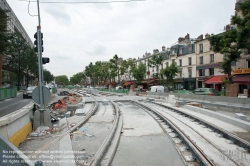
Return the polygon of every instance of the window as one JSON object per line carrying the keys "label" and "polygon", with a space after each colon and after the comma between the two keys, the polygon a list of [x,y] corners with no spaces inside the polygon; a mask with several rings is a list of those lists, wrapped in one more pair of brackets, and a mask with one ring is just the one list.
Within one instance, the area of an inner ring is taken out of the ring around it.
{"label": "window", "polygon": [[163,69],[163,64],[161,64],[161,69]]}
{"label": "window", "polygon": [[152,68],[152,72],[154,72],[154,65]]}
{"label": "window", "polygon": [[169,67],[169,62],[166,62],[166,67]]}
{"label": "window", "polygon": [[203,56],[201,56],[200,59],[200,64],[203,64]]}
{"label": "window", "polygon": [[182,48],[180,48],[179,53],[180,54],[182,54]]}
{"label": "window", "polygon": [[214,54],[210,54],[210,63],[213,63],[214,61]]}
{"label": "window", "polygon": [[179,62],[179,66],[182,66],[182,60],[180,58]]}
{"label": "window", "polygon": [[205,69],[200,69],[199,72],[199,76],[205,76]]}
{"label": "window", "polygon": [[180,70],[180,72],[179,75],[180,73],[179,77],[182,78],[182,70]]}
{"label": "window", "polygon": [[192,76],[192,70],[190,68],[188,71],[188,77],[191,78]]}
{"label": "window", "polygon": [[175,58],[174,60],[173,58],[172,63],[175,62]]}
{"label": "window", "polygon": [[247,67],[250,68],[250,60],[248,61],[247,62]]}
{"label": "window", "polygon": [[201,44],[199,45],[200,53],[204,52],[203,51],[203,44]]}
{"label": "window", "polygon": [[190,57],[189,59],[188,57],[189,65],[192,65],[192,58]]}
{"label": "window", "polygon": [[210,77],[212,75],[214,75],[214,68],[209,68],[209,73]]}

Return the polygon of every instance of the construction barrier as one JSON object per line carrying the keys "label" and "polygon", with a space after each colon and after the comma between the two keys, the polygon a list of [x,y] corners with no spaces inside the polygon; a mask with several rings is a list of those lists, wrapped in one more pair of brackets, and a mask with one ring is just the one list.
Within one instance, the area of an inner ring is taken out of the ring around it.
{"label": "construction barrier", "polygon": [[17,89],[15,88],[10,89],[2,88],[0,90],[0,101],[3,100],[16,97],[17,95]]}

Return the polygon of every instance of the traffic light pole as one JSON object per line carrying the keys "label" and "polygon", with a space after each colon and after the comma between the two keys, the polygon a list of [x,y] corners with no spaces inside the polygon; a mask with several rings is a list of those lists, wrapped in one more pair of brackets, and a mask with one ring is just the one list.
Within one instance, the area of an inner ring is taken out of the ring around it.
{"label": "traffic light pole", "polygon": [[43,86],[43,74],[42,57],[42,43],[41,34],[40,15],[39,0],[37,0],[38,15],[38,19],[37,34],[37,39],[38,55],[38,63],[39,77],[39,81],[38,85],[39,89],[40,108],[39,107],[40,115],[40,125],[43,126],[44,124],[44,110],[45,112],[44,101]]}

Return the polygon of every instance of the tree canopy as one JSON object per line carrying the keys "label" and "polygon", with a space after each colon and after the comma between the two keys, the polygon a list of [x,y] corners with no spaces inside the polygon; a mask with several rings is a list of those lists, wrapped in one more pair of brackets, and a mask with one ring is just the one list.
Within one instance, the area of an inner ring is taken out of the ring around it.
{"label": "tree canopy", "polygon": [[[217,35],[213,35],[209,38],[210,44],[214,47],[212,47],[214,52],[218,52],[222,54],[224,54],[224,59],[221,65],[222,70],[227,74],[228,74],[229,83],[232,83],[232,77],[231,73],[232,69],[231,66],[232,62],[235,62],[240,59],[241,55],[245,50],[249,48],[250,30],[250,2],[245,1],[247,2],[239,3],[237,6],[236,10],[239,12],[235,14],[235,15],[231,17],[231,25],[235,25],[236,27],[225,32]],[[241,17],[239,13],[243,14],[242,15]]]}
{"label": "tree canopy", "polygon": [[148,60],[148,66],[151,67],[156,67],[157,75],[156,77],[158,78],[159,71],[159,67],[161,66],[163,61],[163,57],[162,54],[157,54],[153,55],[151,59]]}
{"label": "tree canopy", "polygon": [[68,85],[69,84],[69,80],[67,76],[65,75],[58,75],[60,76],[56,76],[55,79],[56,83],[59,85]]}
{"label": "tree canopy", "polygon": [[82,79],[86,76],[82,73],[84,72],[79,72],[75,74],[71,77],[70,78],[70,83],[74,85],[76,84],[80,84]]}
{"label": "tree canopy", "polygon": [[162,74],[166,76],[167,80],[167,85],[173,85],[174,83],[174,77],[177,76],[178,72],[179,74],[179,68],[176,62],[174,62],[169,66],[168,66],[160,72],[162,73]]}
{"label": "tree canopy", "polygon": [[49,70],[44,69],[43,71],[44,81],[46,81],[48,83],[52,82],[54,79],[54,77]]}
{"label": "tree canopy", "polygon": [[7,15],[7,11],[0,8],[0,54],[4,53],[6,49],[6,48],[8,45],[8,41],[7,26],[8,17]]}
{"label": "tree canopy", "polygon": [[146,65],[142,63],[141,63],[137,66],[139,67],[136,67],[132,70],[133,76],[136,80],[136,83],[139,84],[141,83],[145,76],[146,72]]}

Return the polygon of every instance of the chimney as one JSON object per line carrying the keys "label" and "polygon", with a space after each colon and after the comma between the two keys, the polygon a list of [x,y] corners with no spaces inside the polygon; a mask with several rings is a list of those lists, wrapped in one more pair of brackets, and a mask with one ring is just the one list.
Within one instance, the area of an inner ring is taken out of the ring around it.
{"label": "chimney", "polygon": [[155,54],[159,53],[159,50],[158,49],[154,49],[153,52],[153,54]]}
{"label": "chimney", "polygon": [[197,40],[203,40],[203,34],[201,34],[201,35],[197,37]]}
{"label": "chimney", "polygon": [[162,51],[165,51],[166,47],[164,46],[162,46]]}
{"label": "chimney", "polygon": [[186,39],[182,37],[179,37],[178,40],[179,43],[183,41],[184,40]]}
{"label": "chimney", "polygon": [[211,36],[207,33],[205,36],[206,39],[210,37]]}
{"label": "chimney", "polygon": [[186,34],[185,39],[188,39],[189,41],[190,37],[190,36],[187,32],[187,36]]}

